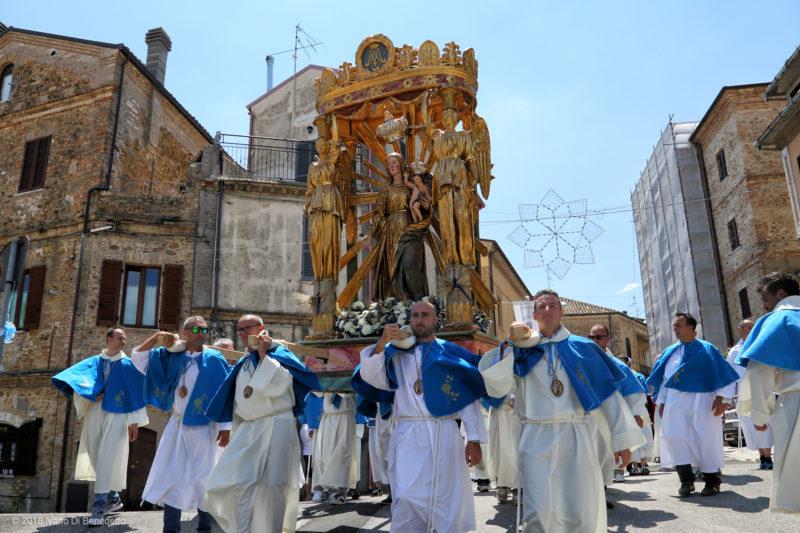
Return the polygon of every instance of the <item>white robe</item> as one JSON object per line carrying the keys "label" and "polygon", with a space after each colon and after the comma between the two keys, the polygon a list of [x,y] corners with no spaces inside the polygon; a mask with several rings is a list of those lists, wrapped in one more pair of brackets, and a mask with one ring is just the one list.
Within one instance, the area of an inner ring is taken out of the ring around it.
{"label": "white robe", "polygon": [[[128,428],[132,423],[143,427],[149,422],[145,406],[130,413],[114,413],[103,410],[100,402],[93,402],[75,393],[73,399],[78,418],[83,420],[82,428],[74,476],[75,480],[95,481],[94,493],[104,494],[110,491],[120,491],[126,489],[129,449],[129,437]],[[100,357],[113,362],[127,356],[122,352],[109,357],[104,350]]]}
{"label": "white robe", "polygon": [[[291,373],[273,359],[267,356],[254,369],[247,361],[237,375],[234,404],[234,429],[232,437],[207,483],[207,509],[226,533],[283,533],[296,531],[301,450],[292,409],[295,404]],[[244,392],[247,386],[253,388],[250,397],[245,399]]]}
{"label": "white robe", "polygon": [[375,420],[375,425],[369,427],[369,455],[373,481],[383,484],[389,484],[387,456],[389,441],[391,434],[392,418],[385,420],[378,415]]}
{"label": "white robe", "polygon": [[[494,396],[501,396],[511,390],[516,380],[516,406],[523,423],[519,444],[521,477],[523,490],[524,531],[553,533],[562,532],[578,533],[605,532],[608,527],[602,475],[599,463],[596,440],[598,436],[595,420],[602,419],[610,430],[612,451],[634,449],[644,443],[643,435],[619,392],[612,393],[591,415],[584,410],[568,377],[560,364],[554,373],[564,386],[562,395],[557,397],[551,393],[551,377],[548,373],[547,357],[543,356],[523,379],[513,374],[513,352],[509,347],[497,363],[495,351],[485,355],[480,365],[488,391]],[[568,337],[569,333],[563,326],[551,340],[557,342]],[[551,342],[549,338],[543,338],[541,344]]]}
{"label": "white robe", "polygon": [[770,501],[770,511],[800,513],[800,423],[800,372],[778,369],[751,360],[741,385],[738,409],[740,415],[749,415],[755,425],[769,424],[772,428],[774,437],[773,478],[772,497]]}
{"label": "white robe", "polygon": [[[772,448],[774,443],[771,425],[768,426],[766,431],[757,431],[750,416],[739,414],[739,423],[748,449],[755,451],[762,449]],[[736,364],[735,361],[740,352],[744,342],[740,340],[737,344],[730,349],[727,358],[727,360],[740,377],[737,383],[737,388],[746,371],[746,367]]]}
{"label": "white robe", "polygon": [[[473,481],[482,480],[489,480],[491,483],[492,475],[489,446],[488,441],[481,444],[482,461],[470,468],[470,477]],[[487,431],[487,438],[488,440],[489,417],[489,412],[483,406],[479,404],[482,415],[485,431]],[[465,445],[467,440],[468,441],[464,425],[460,426],[460,432],[465,441]]]}
{"label": "white robe", "polygon": [[[390,482],[392,486],[392,517],[391,530],[398,532],[463,532],[476,530],[474,499],[468,470],[464,457],[464,441],[454,418],[461,418],[468,440],[484,443],[488,440],[479,404],[474,402],[450,417],[433,417],[425,405],[423,396],[414,393],[412,386],[419,377],[418,370],[422,357],[419,346],[413,353],[398,353],[393,359],[398,382],[393,407],[394,426],[391,434],[387,456]],[[375,354],[373,345],[361,351],[361,377],[369,384],[381,390],[392,390],[387,380],[384,353]]]}
{"label": "white robe", "polygon": [[719,395],[728,401],[733,397],[734,383],[728,385],[716,391],[700,393],[685,392],[663,386],[681,365],[684,349],[682,344],[674,352],[666,363],[664,377],[658,396],[658,403],[665,405],[661,423],[661,462],[662,466],[691,465],[699,468],[706,473],[714,473],[723,468],[724,462],[722,427],[722,417],[713,415],[712,406],[715,396]]}
{"label": "white robe", "polygon": [[333,393],[324,393],[323,411],[319,426],[314,435],[313,470],[313,487],[340,488],[354,488],[356,480],[356,449],[355,398],[354,394],[340,394],[341,400],[339,408],[333,407]]}
{"label": "white robe", "polygon": [[[176,387],[174,394],[172,413],[161,436],[145,487],[142,499],[160,506],[167,505],[186,511],[199,508],[205,510],[203,506],[206,489],[206,483],[222,451],[216,442],[219,430],[230,429],[231,423],[221,424],[211,423],[201,426],[187,426],[182,423],[182,418],[190,398],[199,373],[196,359],[201,356],[201,352],[185,352],[194,361],[186,370],[183,383],[189,391],[185,398],[181,398]],[[149,362],[149,351],[133,351],[131,357],[135,365],[142,373],[146,373]]]}
{"label": "white robe", "polygon": [[492,478],[497,487],[519,488],[519,463],[518,450],[521,427],[521,421],[516,411],[512,406],[510,400],[506,399],[498,408],[492,407],[489,412],[489,450]]}

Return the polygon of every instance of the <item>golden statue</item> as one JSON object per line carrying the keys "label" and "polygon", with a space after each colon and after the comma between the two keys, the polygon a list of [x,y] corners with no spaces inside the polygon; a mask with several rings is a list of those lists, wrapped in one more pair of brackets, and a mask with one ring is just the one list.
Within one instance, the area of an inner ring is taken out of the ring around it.
{"label": "golden statue", "polygon": [[345,211],[339,189],[336,182],[336,163],[339,153],[333,143],[320,138],[315,143],[319,158],[309,167],[305,209],[309,219],[309,244],[314,274],[317,280],[338,278],[342,221]]}

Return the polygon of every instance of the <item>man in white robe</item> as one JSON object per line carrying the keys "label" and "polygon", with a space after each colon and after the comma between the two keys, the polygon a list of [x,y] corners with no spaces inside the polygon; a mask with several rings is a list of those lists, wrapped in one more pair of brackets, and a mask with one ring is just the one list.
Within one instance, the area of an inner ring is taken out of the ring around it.
{"label": "man in white robe", "polygon": [[701,496],[712,496],[719,493],[721,484],[721,470],[724,465],[724,460],[721,416],[729,406],[733,396],[733,389],[737,376],[725,359],[713,345],[697,338],[696,327],[698,322],[689,313],[677,313],[673,320],[673,330],[679,341],[666,349],[657,361],[647,383],[657,389],[657,408],[661,415],[661,449],[662,466],[675,466],[681,483],[678,495],[685,498],[695,491],[693,467],[700,467],[705,483]]}
{"label": "man in white robe", "polygon": [[[77,393],[71,394],[77,414],[83,422],[74,476],[75,480],[94,481],[95,498],[88,523],[90,527],[102,525],[104,516],[121,509],[123,505],[118,492],[126,488],[129,447],[129,442],[135,441],[138,435],[138,427],[147,425],[149,421],[141,394],[137,402],[138,408],[121,409],[129,412],[112,412],[102,407],[105,394],[109,392],[105,387],[91,400]],[[120,328],[110,328],[105,335],[106,347],[99,356],[100,372],[104,381],[108,381],[112,371],[123,371],[121,379],[125,379],[125,373],[119,365],[130,365],[128,372],[133,373],[136,383],[140,388],[143,381],[139,372],[133,368],[123,349],[127,341],[126,332]],[[54,376],[54,381],[59,381],[64,372]],[[75,366],[89,362],[85,360]],[[96,376],[88,376],[93,381]]]}
{"label": "man in white robe", "polygon": [[[164,533],[176,533],[180,531],[181,511],[198,510],[198,532],[211,532],[213,516],[204,509],[207,481],[230,437],[230,423],[218,424],[204,417],[205,408],[227,375],[228,365],[220,353],[203,347],[209,330],[203,317],[193,316],[184,321],[180,337],[168,332],[157,332],[133,350],[131,357],[138,370],[147,375],[152,360],[157,362],[169,352],[178,360],[187,362],[181,367],[177,381],[162,390],[149,391],[160,398],[170,396],[165,405],[171,405],[169,420],[161,436],[153,463],[143,493],[143,499],[164,508]],[[208,389],[198,398],[195,392],[202,365],[202,371],[211,373],[214,377],[202,383]],[[188,417],[201,417],[204,423],[188,425]],[[162,346],[161,350],[150,350]]]}
{"label": "man in white robe", "polygon": [[[649,418],[646,405],[646,395],[630,369],[619,360],[610,350],[611,335],[607,326],[603,324],[595,324],[590,328],[589,339],[593,341],[610,356],[615,363],[619,361],[618,365],[626,374],[625,387],[620,391],[637,424],[641,428],[644,424],[644,419]],[[598,450],[604,484],[607,488],[612,482],[623,482],[625,470],[617,465],[611,446],[609,430],[601,420],[597,423],[600,438],[598,444]],[[607,507],[613,507],[608,500]]]}
{"label": "man in white robe", "polygon": [[[739,415],[738,420],[747,448],[753,451],[759,452],[759,470],[772,470],[773,466],[772,455],[773,437],[771,427],[767,427],[766,431],[757,431],[750,416],[744,415]],[[739,322],[737,329],[739,340],[736,345],[730,348],[727,359],[742,380],[747,368],[735,362],[747,337],[754,325],[753,321],[748,318]],[[738,400],[738,381],[736,391],[736,395]]]}
{"label": "man in white robe", "polygon": [[[572,335],[561,323],[563,310],[558,293],[545,288],[534,296],[534,317],[541,334],[532,332],[524,323],[513,323],[510,341],[515,348],[489,351],[481,360],[480,365],[488,393],[497,398],[509,393],[516,383],[515,405],[523,424],[519,442],[524,532],[573,533],[606,532],[607,518],[602,477],[595,440],[597,436],[595,421],[602,418],[611,436],[611,447],[623,465],[630,463],[631,449],[640,446],[645,440],[617,388],[616,380],[623,377],[619,370],[613,371],[605,353],[588,340]],[[515,374],[515,360],[517,348],[531,349],[540,347],[544,352],[522,378]],[[585,378],[574,383],[565,369],[569,355],[568,350],[578,350],[585,363],[571,369]],[[583,402],[587,400],[578,387],[603,394],[598,405],[587,411]],[[592,364],[595,372],[587,378],[583,368]]]}
{"label": "man in white robe", "polygon": [[737,361],[747,365],[747,370],[741,384],[738,408],[738,414],[750,416],[758,431],[764,431],[769,427],[773,428],[774,448],[773,483],[770,510],[774,512],[800,513],[800,414],[800,287],[793,277],[784,273],[772,273],[762,280],[759,288],[764,308],[769,313],[758,320],[744,345]]}
{"label": "man in white robe", "polygon": [[[248,347],[246,354],[234,368],[233,373],[218,391],[206,413],[213,419],[226,420],[233,418],[233,435],[207,483],[207,509],[226,533],[285,533],[295,531],[296,527],[301,466],[301,450],[293,413],[296,403],[292,370],[301,372],[305,369],[305,381],[311,380],[310,386],[318,385],[318,381],[291,352],[270,338],[261,317],[247,313],[238,320],[237,332],[243,344]],[[259,343],[248,346],[249,336],[257,336]]]}
{"label": "man in white robe", "polygon": [[387,455],[392,424],[391,412],[384,418],[381,409],[379,407],[375,418],[370,419],[368,445],[370,463],[373,482],[375,486],[372,493],[373,496],[379,496],[387,493],[387,497],[380,503],[391,504],[390,488],[390,484],[388,476],[388,468]]}
{"label": "man in white robe", "polygon": [[322,490],[322,501],[327,501],[333,505],[339,505],[346,502],[347,490],[355,486],[356,478],[356,450],[355,395],[346,393],[324,393],[323,412],[319,427],[315,432],[314,441],[312,484],[314,490]]}
{"label": "man in white robe", "polygon": [[521,421],[514,407],[515,396],[511,392],[498,407],[491,407],[489,411],[489,459],[491,475],[497,489],[497,498],[499,503],[507,503],[510,494],[512,503],[516,503],[517,493],[519,486],[519,467],[518,450]]}
{"label": "man in white robe", "polygon": [[[380,391],[394,391],[393,417],[394,423],[389,443],[388,456],[389,479],[392,485],[392,515],[391,530],[397,532],[444,532],[457,533],[477,530],[474,503],[468,468],[482,460],[480,444],[488,440],[479,403],[474,401],[451,415],[437,417],[432,415],[426,404],[421,370],[434,343],[440,343],[434,335],[437,316],[435,306],[420,300],[412,305],[410,322],[417,344],[412,351],[398,353],[392,359],[397,385],[394,389],[387,376],[386,352],[389,341],[398,342],[403,337],[397,324],[386,325],[379,343],[368,347],[361,352],[360,376],[368,384]],[[468,440],[466,447],[455,418],[461,418]],[[446,350],[450,343],[443,343]]]}

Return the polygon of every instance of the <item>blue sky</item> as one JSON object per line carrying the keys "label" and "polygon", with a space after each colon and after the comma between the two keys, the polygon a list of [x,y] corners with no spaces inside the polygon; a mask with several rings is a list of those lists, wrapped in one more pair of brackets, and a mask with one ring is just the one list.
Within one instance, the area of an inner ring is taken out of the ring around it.
{"label": "blue sky", "polygon": [[[264,92],[266,80],[264,55],[292,48],[296,22],[325,45],[310,57],[300,55],[299,67],[312,63],[330,66],[353,60],[358,43],[369,34],[384,33],[396,44],[418,45],[428,38],[441,45],[450,40],[475,49],[479,65],[478,111],[487,121],[491,132],[495,182],[482,216],[481,235],[498,241],[532,292],[548,284],[544,269],[524,269],[523,250],[506,238],[517,225],[519,203],[538,203],[550,187],[566,200],[587,199],[589,210],[629,206],[631,191],[671,114],[675,122],[700,120],[722,86],[770,81],[799,43],[800,1],[675,0],[663,1],[466,2],[372,2],[138,1],[121,10],[109,1],[40,1],[35,10],[21,0],[1,0],[0,19],[6,25],[126,45],[145,60],[144,32],[162,25],[173,41],[166,74],[166,86],[210,132],[245,133],[249,125],[245,105]],[[550,282],[562,295],[634,313],[633,296],[643,317],[640,283],[631,212],[624,212],[591,219],[606,230],[593,244],[595,265],[574,265],[564,279]],[[292,54],[276,55],[275,83],[292,75]]]}

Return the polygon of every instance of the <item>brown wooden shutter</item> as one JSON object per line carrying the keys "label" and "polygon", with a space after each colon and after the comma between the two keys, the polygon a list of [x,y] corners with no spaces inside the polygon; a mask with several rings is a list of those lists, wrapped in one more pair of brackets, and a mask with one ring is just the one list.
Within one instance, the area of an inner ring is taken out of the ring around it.
{"label": "brown wooden shutter", "polygon": [[38,145],[36,149],[36,163],[33,178],[32,188],[39,188],[43,187],[45,179],[45,173],[48,160],[51,137],[46,137],[44,138],[38,139]]}
{"label": "brown wooden shutter", "polygon": [[37,329],[39,327],[43,296],[46,266],[36,266],[29,269],[30,276],[27,301],[24,319],[24,325],[22,329],[27,330]]}
{"label": "brown wooden shutter", "polygon": [[38,418],[34,420],[24,424],[18,429],[17,445],[16,450],[17,455],[14,466],[14,475],[36,475],[36,463],[38,448],[39,431],[43,424],[43,418]]}
{"label": "brown wooden shutter", "polygon": [[183,265],[164,265],[162,272],[162,285],[163,289],[161,302],[160,319],[160,329],[165,330],[177,330],[179,326],[183,277]]}
{"label": "brown wooden shutter", "polygon": [[25,191],[31,189],[33,186],[34,176],[36,164],[36,158],[38,151],[38,142],[35,140],[26,143],[22,169],[20,180],[19,191]]}
{"label": "brown wooden shutter", "polygon": [[100,287],[98,301],[97,325],[104,326],[112,326],[118,324],[119,302],[120,289],[122,278],[122,272],[123,262],[115,260],[104,260],[101,267],[101,272]]}

